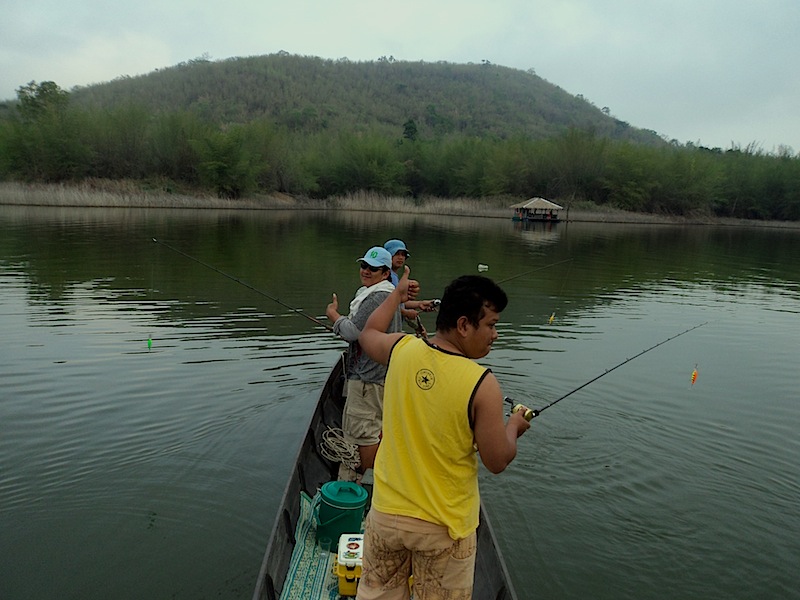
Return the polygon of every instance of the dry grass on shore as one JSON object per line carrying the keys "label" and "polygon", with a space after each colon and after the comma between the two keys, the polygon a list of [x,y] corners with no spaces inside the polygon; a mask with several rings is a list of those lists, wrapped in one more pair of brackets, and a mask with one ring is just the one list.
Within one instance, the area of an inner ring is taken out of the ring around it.
{"label": "dry grass on shore", "polygon": [[[149,208],[208,208],[217,209],[230,208],[251,209],[264,208],[258,200],[229,201],[210,196],[195,195],[186,193],[172,193],[156,187],[149,189],[134,182],[118,181],[89,180],[76,184],[26,184],[14,182],[0,182],[0,204],[15,205],[72,207]],[[276,199],[272,208],[279,208],[280,200]]]}
{"label": "dry grass on shore", "polygon": [[379,211],[450,216],[474,216],[507,218],[512,214],[509,205],[519,200],[508,198],[481,199],[465,198],[445,199],[433,197],[425,197],[416,199],[408,197],[388,197],[368,192],[359,192],[330,198],[322,201],[326,209],[369,211]]}
{"label": "dry grass on shore", "polygon": [[135,182],[118,181],[88,180],[77,184],[26,184],[14,182],[0,182],[0,204],[39,206],[82,207],[230,209],[263,210],[289,209],[324,210],[380,211],[425,214],[486,216],[507,217],[509,213],[508,205],[515,200],[501,200],[487,201],[467,198],[451,199],[430,198],[417,200],[405,197],[387,197],[367,192],[360,192],[319,200],[293,197],[285,194],[260,195],[234,200],[228,200],[202,193],[194,194],[166,192],[163,187],[148,189]]}
{"label": "dry grass on shore", "polygon": [[[209,194],[189,192],[172,192],[167,185],[154,184],[148,187],[139,182],[127,181],[87,180],[76,184],[27,184],[15,182],[0,182],[0,205],[76,207],[223,209],[258,210],[330,210],[388,212],[452,216],[471,216],[495,218],[510,218],[511,212],[510,206],[521,199],[511,197],[446,199],[430,197],[416,199],[407,197],[388,197],[369,192],[360,192],[319,200],[299,198],[284,194],[259,195],[237,200],[221,199]],[[681,217],[630,212],[580,201],[568,203],[569,208],[561,213],[561,219],[571,221],[613,223],[755,226],[763,227],[800,228],[800,223],[727,219],[704,215]]]}

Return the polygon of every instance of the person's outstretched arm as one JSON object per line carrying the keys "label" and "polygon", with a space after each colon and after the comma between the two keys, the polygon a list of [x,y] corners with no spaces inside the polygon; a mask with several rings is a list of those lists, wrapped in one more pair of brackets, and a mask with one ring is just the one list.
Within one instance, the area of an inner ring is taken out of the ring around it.
{"label": "person's outstretched arm", "polygon": [[517,446],[517,438],[530,428],[530,424],[523,416],[525,411],[519,411],[510,415],[507,421],[504,421],[503,410],[503,395],[498,381],[493,373],[488,373],[476,390],[473,401],[474,433],[481,460],[489,471],[496,474],[504,470],[516,456]]}
{"label": "person's outstretched arm", "polygon": [[375,361],[384,365],[388,364],[391,350],[397,340],[406,335],[402,333],[386,333],[400,305],[408,299],[409,282],[408,277],[410,270],[406,265],[404,273],[398,284],[385,300],[374,310],[368,319],[359,337],[359,343],[368,356]]}

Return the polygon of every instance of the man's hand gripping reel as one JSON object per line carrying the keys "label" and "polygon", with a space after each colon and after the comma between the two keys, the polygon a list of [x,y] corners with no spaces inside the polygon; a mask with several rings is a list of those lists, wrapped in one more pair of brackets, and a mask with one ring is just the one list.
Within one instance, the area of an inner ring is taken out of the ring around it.
{"label": "man's hand gripping reel", "polygon": [[530,422],[534,418],[540,414],[539,410],[529,408],[520,403],[515,404],[513,400],[507,396],[503,400],[513,405],[511,412],[516,413],[524,409],[524,413],[523,415],[526,420]]}

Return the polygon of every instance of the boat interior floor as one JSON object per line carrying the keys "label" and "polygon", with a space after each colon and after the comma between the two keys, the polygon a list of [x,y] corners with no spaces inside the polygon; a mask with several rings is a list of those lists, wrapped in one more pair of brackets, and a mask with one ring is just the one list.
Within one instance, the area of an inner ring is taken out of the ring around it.
{"label": "boat interior floor", "polygon": [[300,493],[300,516],[297,523],[296,538],[297,542],[294,549],[282,594],[280,600],[338,600],[342,597],[339,593],[338,578],[334,572],[335,548],[330,548],[328,552],[321,550],[316,539],[316,520],[314,516],[314,499],[304,492]]}

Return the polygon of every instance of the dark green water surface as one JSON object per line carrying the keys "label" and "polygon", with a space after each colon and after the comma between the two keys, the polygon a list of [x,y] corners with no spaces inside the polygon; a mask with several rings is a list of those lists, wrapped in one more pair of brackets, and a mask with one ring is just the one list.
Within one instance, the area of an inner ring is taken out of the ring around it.
{"label": "dark green water surface", "polygon": [[705,599],[800,598],[800,364],[800,230],[561,223],[549,229],[521,227],[509,220],[351,213],[0,208],[0,598],[149,599],[250,598],[287,474],[323,380],[344,344],[313,321],[152,241],[165,242],[320,320],[333,292],[348,303],[359,284],[356,260],[370,246],[401,237],[411,250],[410,266],[425,298],[439,297],[448,281],[483,264],[510,296],[493,352],[483,362],[497,373],[507,395],[539,408],[641,351],[694,325],[708,323],[629,362],[545,411],[520,441],[517,460],[500,476],[483,473],[480,486],[521,599]]}

